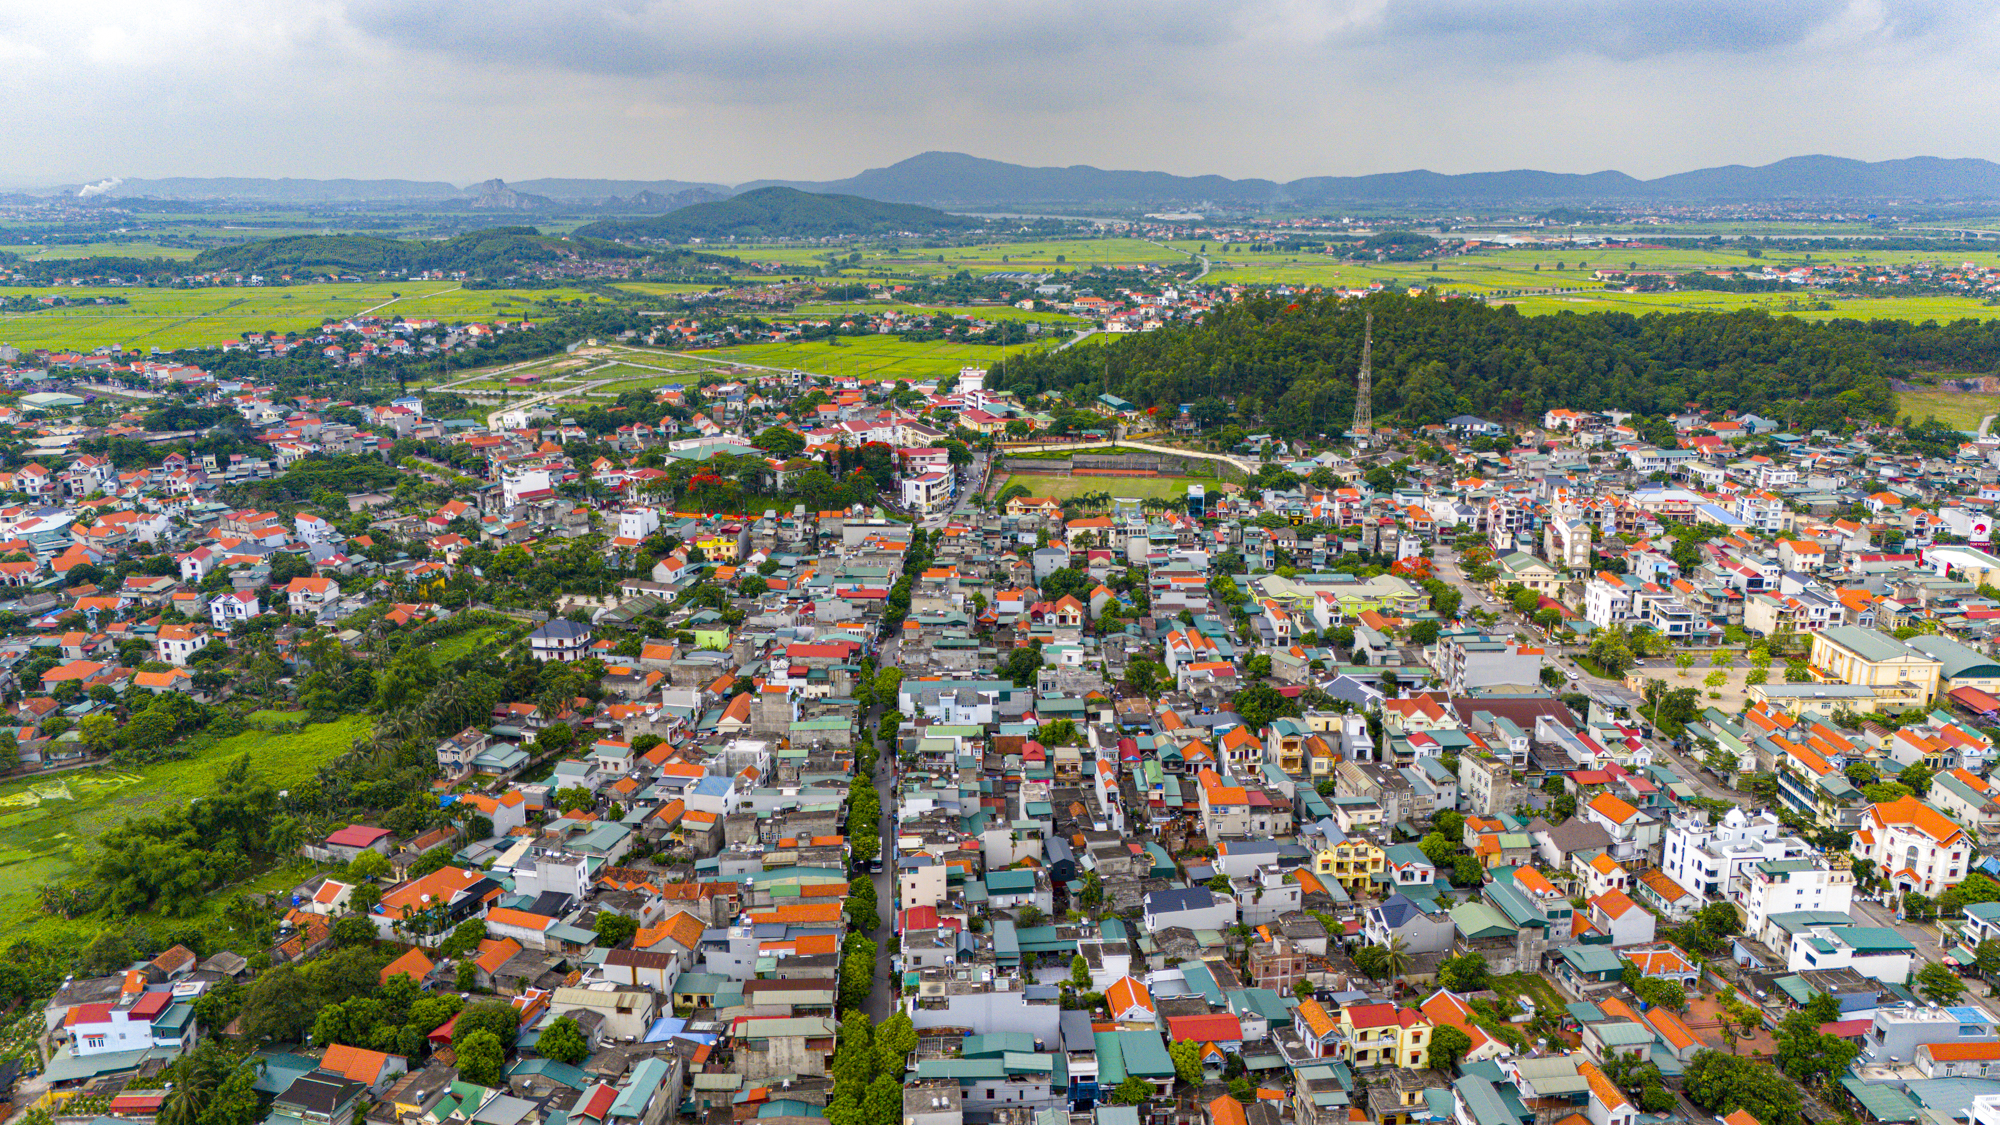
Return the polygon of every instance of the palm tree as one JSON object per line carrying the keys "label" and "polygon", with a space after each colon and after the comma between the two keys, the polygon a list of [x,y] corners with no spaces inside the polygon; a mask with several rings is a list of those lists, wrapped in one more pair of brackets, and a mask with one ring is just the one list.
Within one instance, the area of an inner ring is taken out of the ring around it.
{"label": "palm tree", "polygon": [[1389,978],[1401,977],[1411,964],[1411,956],[1407,950],[1405,939],[1398,935],[1392,937],[1384,947],[1386,955],[1384,965]]}

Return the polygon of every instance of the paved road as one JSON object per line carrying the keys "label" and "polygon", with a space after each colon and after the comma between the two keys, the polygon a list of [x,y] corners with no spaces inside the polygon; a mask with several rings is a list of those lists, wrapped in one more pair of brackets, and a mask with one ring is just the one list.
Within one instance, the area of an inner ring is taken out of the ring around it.
{"label": "paved road", "polygon": [[1204,254],[1187,251],[1177,247],[1153,241],[1152,244],[1166,250],[1182,253],[1192,260],[1198,260],[1201,264],[1201,270],[1189,280],[1189,284],[1201,281],[1211,270],[1212,264],[1209,258]]}
{"label": "paved road", "polygon": [[[1465,596],[1464,604],[1498,613],[1503,624],[1510,624],[1518,635],[1533,636],[1540,634],[1539,627],[1504,603],[1490,598],[1485,591],[1475,586],[1461,571],[1454,548],[1439,544],[1433,551],[1433,570],[1440,579],[1460,589]],[[1721,787],[1699,762],[1673,750],[1667,739],[1651,736],[1646,741],[1654,750],[1656,760],[1670,766],[1705,798],[1753,807],[1759,804],[1749,792]],[[1633,695],[1617,682],[1600,678],[1584,669],[1559,647],[1550,645],[1550,661],[1565,673],[1573,690],[1586,685],[1600,689],[1610,688],[1629,699]]]}

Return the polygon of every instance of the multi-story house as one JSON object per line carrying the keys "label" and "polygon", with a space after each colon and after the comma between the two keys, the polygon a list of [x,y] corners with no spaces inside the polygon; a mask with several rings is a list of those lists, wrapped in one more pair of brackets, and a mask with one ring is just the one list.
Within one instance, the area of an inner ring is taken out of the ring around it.
{"label": "multi-story house", "polygon": [[1750,868],[1768,860],[1794,859],[1808,854],[1811,849],[1768,811],[1752,815],[1741,808],[1732,808],[1718,824],[1709,824],[1709,814],[1697,808],[1676,812],[1665,835],[1661,867],[1676,884],[1711,901],[1732,897]]}
{"label": "multi-story house", "polygon": [[1853,854],[1872,863],[1878,875],[1899,891],[1914,891],[1934,896],[1962,881],[1969,870],[1973,851],[1972,840],[1966,832],[1935,809],[1910,795],[1895,801],[1871,805],[1852,841]]}

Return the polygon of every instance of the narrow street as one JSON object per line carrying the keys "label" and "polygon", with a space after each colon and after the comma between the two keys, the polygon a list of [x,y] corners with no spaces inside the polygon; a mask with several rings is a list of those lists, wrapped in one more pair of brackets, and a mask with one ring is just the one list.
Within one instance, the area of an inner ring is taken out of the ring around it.
{"label": "narrow street", "polygon": [[[891,1014],[890,960],[889,939],[894,930],[896,910],[895,885],[895,788],[891,780],[897,766],[893,745],[879,747],[882,759],[877,762],[874,781],[882,812],[879,826],[881,871],[872,875],[878,908],[878,927],[871,936],[878,946],[873,987],[863,1007],[871,1022],[878,1025]],[[894,667],[899,637],[883,641],[878,656],[878,668]],[[876,730],[887,709],[879,699],[866,717],[866,729]]]}

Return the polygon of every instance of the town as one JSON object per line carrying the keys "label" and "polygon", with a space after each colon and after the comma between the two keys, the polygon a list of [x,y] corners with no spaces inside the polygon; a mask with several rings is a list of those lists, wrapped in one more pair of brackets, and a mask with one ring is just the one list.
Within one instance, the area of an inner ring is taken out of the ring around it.
{"label": "town", "polygon": [[[1536,418],[1382,426],[1369,417],[1366,346],[1353,427],[1329,438],[1247,432],[1227,396],[1145,410],[1111,392],[1027,395],[973,366],[945,379],[875,380],[718,365],[604,402],[552,394],[483,411],[450,390],[302,393],[179,358],[9,350],[0,539],[10,772],[0,805],[13,907],[35,922],[0,973],[17,1015],[0,1074],[30,1122],[419,1124],[709,1121],[1267,1125],[1692,1121],[1731,1105],[1730,1123],[1978,1117],[2000,1103],[1982,1075],[2000,1056],[2000,804],[1988,779],[2000,730],[2000,555],[1992,554],[2000,437],[1917,422],[1802,431],[1754,412],[1548,410]],[[361,320],[317,340],[245,338],[242,359],[277,365],[298,345],[334,360],[544,328]],[[154,795],[84,850],[25,865],[120,785]],[[168,789],[173,770],[206,763],[196,788]]]}

